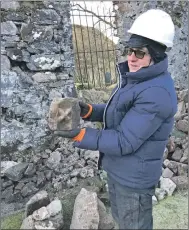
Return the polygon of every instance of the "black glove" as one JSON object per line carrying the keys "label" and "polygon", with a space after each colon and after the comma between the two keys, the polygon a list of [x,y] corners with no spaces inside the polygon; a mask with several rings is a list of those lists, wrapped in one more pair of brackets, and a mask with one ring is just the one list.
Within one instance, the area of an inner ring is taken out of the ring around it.
{"label": "black glove", "polygon": [[80,115],[82,117],[83,117],[89,112],[90,108],[90,106],[89,105],[85,103],[80,101],[79,104],[81,110]]}
{"label": "black glove", "polygon": [[74,138],[75,137],[80,133],[81,129],[77,128],[79,129],[67,130],[54,131],[54,135],[59,136],[66,138]]}

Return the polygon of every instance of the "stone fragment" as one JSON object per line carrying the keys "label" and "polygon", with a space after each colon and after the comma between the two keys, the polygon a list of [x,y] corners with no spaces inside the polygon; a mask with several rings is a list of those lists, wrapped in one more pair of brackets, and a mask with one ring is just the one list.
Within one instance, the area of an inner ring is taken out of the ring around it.
{"label": "stone fragment", "polygon": [[34,211],[32,215],[32,218],[35,220],[39,221],[47,219],[51,216],[50,215],[46,207],[43,207],[39,208],[40,209]]}
{"label": "stone fragment", "polygon": [[188,164],[188,158],[189,152],[188,154],[188,149],[189,148],[185,149],[182,157],[180,160],[181,164],[182,163]]}
{"label": "stone fragment", "polygon": [[22,196],[25,197],[26,197],[35,193],[40,189],[36,188],[34,183],[32,182],[30,182],[26,184],[21,191]]}
{"label": "stone fragment", "polygon": [[45,54],[44,55],[40,54],[38,55],[31,55],[29,64],[28,62],[27,65],[27,66],[30,70],[34,71],[49,70],[54,70],[62,65],[61,56],[60,54],[53,54],[55,55]]}
{"label": "stone fragment", "polygon": [[7,22],[2,22],[1,25],[1,35],[10,35],[8,36],[12,35],[16,35],[18,31],[18,30],[15,24],[11,21],[5,21]]}
{"label": "stone fragment", "polygon": [[54,9],[37,9],[34,13],[32,18],[32,22],[35,24],[44,25],[58,25],[60,23],[61,19],[61,18],[56,12]]}
{"label": "stone fragment", "polygon": [[4,173],[4,175],[8,177],[10,179],[14,181],[19,181],[22,177],[28,165],[28,163],[21,163],[17,164],[7,169]]}
{"label": "stone fragment", "polygon": [[20,3],[18,1],[14,0],[10,0],[8,1],[1,1],[1,9],[10,10],[16,10],[20,8]]}
{"label": "stone fragment", "polygon": [[1,55],[1,70],[10,70],[11,66],[10,61],[8,57],[4,55]]}
{"label": "stone fragment", "polygon": [[39,83],[54,81],[56,80],[56,75],[54,73],[48,72],[44,72],[46,73],[37,73],[32,76],[33,80]]}
{"label": "stone fragment", "polygon": [[177,108],[178,106],[177,112],[174,117],[175,117],[175,120],[177,120],[181,118],[182,114],[186,113],[185,112],[185,105],[184,101],[182,101],[178,103]]}
{"label": "stone fragment", "polygon": [[157,205],[158,203],[158,201],[155,195],[153,195],[152,198],[152,205]]}
{"label": "stone fragment", "polygon": [[183,153],[182,149],[176,148],[176,149],[172,155],[171,158],[175,161],[179,162],[182,157]]}
{"label": "stone fragment", "polygon": [[50,200],[47,192],[43,190],[39,192],[32,197],[30,199],[26,204],[25,215],[26,217],[32,214],[33,214],[34,211],[39,209],[44,206],[47,206],[50,202]]}
{"label": "stone fragment", "polygon": [[48,212],[51,217],[53,216],[57,216],[56,215],[63,212],[62,205],[61,201],[58,199],[53,200],[47,207],[46,206]]}
{"label": "stone fragment", "polygon": [[48,168],[53,169],[57,169],[60,164],[61,158],[61,153],[57,151],[53,152],[50,154],[50,155],[49,159],[48,159],[46,164]]}
{"label": "stone fragment", "polygon": [[33,219],[31,215],[29,216],[23,220],[22,224],[20,228],[20,229],[24,230],[28,229],[27,230],[31,229],[31,230],[35,229],[34,225],[35,221]]}
{"label": "stone fragment", "polygon": [[48,120],[49,126],[51,130],[71,130],[77,128],[79,128],[78,127],[80,123],[80,108],[78,102],[78,100],[74,98],[55,98],[52,102],[50,106],[49,113],[49,118]]}
{"label": "stone fragment", "polygon": [[27,168],[25,172],[24,171],[24,175],[31,176],[35,174],[36,170],[35,165],[33,163],[29,163]]}
{"label": "stone fragment", "polygon": [[172,177],[174,173],[168,168],[166,168],[163,170],[162,177],[167,178],[171,178]]}
{"label": "stone fragment", "polygon": [[179,163],[178,166],[178,176],[187,175],[188,175],[188,165],[186,164]]}
{"label": "stone fragment", "polygon": [[165,190],[161,188],[156,188],[155,191],[155,196],[156,196],[158,201],[159,201],[163,200],[166,196],[166,194],[167,194]]}
{"label": "stone fragment", "polygon": [[176,188],[176,185],[171,179],[167,178],[163,178],[163,176],[160,180],[160,188],[166,191],[168,196],[172,196],[172,195]]}
{"label": "stone fragment", "polygon": [[98,203],[97,198],[97,194],[93,192],[87,191],[86,189],[82,188],[75,201],[72,219],[70,229],[98,229],[99,222]]}
{"label": "stone fragment", "polygon": [[4,174],[7,169],[12,167],[18,164],[20,164],[14,161],[1,161],[1,176],[4,176]]}
{"label": "stone fragment", "polygon": [[186,176],[176,176],[170,179],[176,184],[177,188],[178,189],[188,189],[188,176],[184,175]]}
{"label": "stone fragment", "polygon": [[111,214],[109,212],[108,214],[105,206],[101,200],[99,198],[98,200],[98,206],[99,218],[99,222],[98,229],[113,229],[115,225],[115,223]]}
{"label": "stone fragment", "polygon": [[188,121],[186,120],[179,120],[176,124],[177,129],[185,133],[188,133]]}

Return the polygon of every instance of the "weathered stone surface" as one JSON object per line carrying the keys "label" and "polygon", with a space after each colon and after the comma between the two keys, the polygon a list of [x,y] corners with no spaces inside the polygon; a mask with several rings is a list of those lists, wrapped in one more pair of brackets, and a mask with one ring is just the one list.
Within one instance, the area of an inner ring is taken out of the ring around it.
{"label": "weathered stone surface", "polygon": [[176,124],[177,129],[185,133],[188,133],[188,121],[186,120],[179,120]]}
{"label": "weathered stone surface", "polygon": [[57,25],[59,24],[61,19],[59,15],[58,15],[54,9],[40,9],[42,10],[37,9],[32,16],[33,16],[32,18],[33,20],[31,21],[35,24],[44,25]]}
{"label": "weathered stone surface", "polygon": [[4,176],[5,171],[10,168],[18,164],[17,162],[11,161],[1,161],[1,176]]}
{"label": "weathered stone surface", "polygon": [[37,192],[38,190],[38,188],[36,188],[34,183],[32,182],[30,182],[26,184],[23,188],[21,192],[22,196],[25,197],[33,194]]}
{"label": "weathered stone surface", "polygon": [[35,41],[48,41],[48,42],[52,40],[53,34],[53,27],[51,26],[39,26],[35,25],[30,22],[29,24],[23,23],[22,24],[20,32],[21,32],[21,36],[23,40],[23,41],[27,41],[27,42],[31,43]]}
{"label": "weathered stone surface", "polygon": [[172,180],[176,185],[178,190],[179,189],[188,189],[188,177],[186,176],[176,176],[172,178]]}
{"label": "weathered stone surface", "polygon": [[82,188],[75,201],[73,214],[71,224],[70,229],[98,229],[99,221],[98,205],[97,200],[97,194],[93,192],[90,192],[83,188]]}
{"label": "weathered stone surface", "polygon": [[185,150],[181,159],[180,160],[181,164],[182,163],[188,164],[188,157],[189,153],[188,152],[188,148],[186,149]]}
{"label": "weathered stone surface", "polygon": [[24,171],[24,175],[31,176],[35,174],[36,170],[36,168],[34,164],[33,163],[29,163],[27,168],[25,172]]}
{"label": "weathered stone surface", "polygon": [[184,114],[186,112],[185,109],[185,105],[184,101],[180,101],[177,106],[178,106],[177,113],[175,115],[175,120],[177,120],[181,118],[182,114]]}
{"label": "weathered stone surface", "polygon": [[177,148],[173,154],[172,154],[171,158],[174,160],[179,162],[182,157],[183,153],[182,149]]}
{"label": "weathered stone surface", "polygon": [[178,171],[178,164],[180,163],[173,161],[169,161],[167,167],[176,174]]}
{"label": "weathered stone surface", "polygon": [[163,170],[162,177],[167,178],[171,178],[172,177],[174,173],[168,168],[167,168]]}
{"label": "weathered stone surface", "polygon": [[4,173],[5,176],[14,181],[19,181],[22,177],[28,165],[28,163],[21,163],[17,164],[7,169]]}
{"label": "weathered stone surface", "polygon": [[160,181],[160,188],[166,191],[168,196],[171,196],[175,190],[176,189],[176,185],[171,179],[167,178],[161,178]]}
{"label": "weathered stone surface", "polygon": [[8,57],[4,55],[1,55],[1,71],[4,70],[10,70],[11,64],[10,66],[10,61]]}
{"label": "weathered stone surface", "polygon": [[47,207],[46,206],[48,212],[51,217],[55,216],[60,213],[63,213],[62,204],[60,200],[58,199],[53,200]]}
{"label": "weathered stone surface", "polygon": [[62,65],[61,56],[60,54],[55,54],[57,55],[32,55],[28,64],[27,62],[27,67],[31,70],[35,71],[40,70],[54,70]]}
{"label": "weathered stone surface", "polygon": [[15,72],[9,71],[5,71],[5,70],[1,72],[1,89],[4,89],[2,90],[1,91],[1,106],[7,108],[11,106],[12,105],[12,101],[14,97],[14,92],[16,91],[19,78]]}
{"label": "weathered stone surface", "polygon": [[161,188],[156,188],[155,191],[155,196],[156,196],[158,201],[159,201],[163,200],[166,196],[166,194],[167,194],[165,190]]}
{"label": "weathered stone surface", "polygon": [[31,230],[35,229],[34,221],[31,215],[29,216],[23,220],[22,224],[20,228],[21,229],[25,230],[26,229],[31,229]]}
{"label": "weathered stone surface", "polygon": [[184,175],[188,175],[188,165],[186,164],[179,163],[178,166],[178,176]]}
{"label": "weathered stone surface", "polygon": [[44,220],[49,218],[50,216],[49,212],[48,212],[46,207],[43,207],[39,208],[40,209],[34,211],[32,215],[32,218],[35,220],[39,221]]}
{"label": "weathered stone surface", "polygon": [[106,208],[102,201],[99,198],[98,201],[98,206],[99,218],[99,222],[98,229],[113,229],[115,225],[115,223],[111,214],[110,213],[108,214],[106,210]]}
{"label": "weathered stone surface", "polygon": [[40,83],[45,82],[55,81],[57,79],[55,74],[50,72],[47,72],[43,73],[37,73],[32,76],[33,80]]}
{"label": "weathered stone surface", "polygon": [[26,203],[25,214],[26,217],[32,214],[33,214],[34,211],[39,209],[44,206],[47,206],[50,202],[50,200],[47,192],[43,190],[39,192],[32,197],[31,196],[30,200]]}
{"label": "weathered stone surface", "polygon": [[15,48],[11,49],[10,48],[7,52],[7,56],[12,60],[21,62],[22,61],[29,62],[30,58],[30,53],[28,51]]}
{"label": "weathered stone surface", "polygon": [[1,35],[16,35],[18,31],[18,30],[15,24],[11,21],[5,21],[7,22],[2,22],[1,25]]}
{"label": "weathered stone surface", "polygon": [[153,195],[152,198],[152,205],[154,205],[158,204],[158,200],[157,200],[156,196]]}
{"label": "weathered stone surface", "polygon": [[49,158],[47,162],[47,167],[51,169],[57,169],[60,164],[61,158],[61,153],[57,151],[51,153]]}
{"label": "weathered stone surface", "polygon": [[16,1],[12,0],[8,0],[10,1],[1,1],[1,9],[10,10],[8,9],[15,10],[19,9],[20,5],[18,1],[14,0]]}
{"label": "weathered stone surface", "polygon": [[57,98],[52,101],[49,111],[49,121],[48,119],[50,129],[53,130],[71,130],[78,127],[78,126],[80,122],[80,108],[78,102],[78,100],[73,98]]}

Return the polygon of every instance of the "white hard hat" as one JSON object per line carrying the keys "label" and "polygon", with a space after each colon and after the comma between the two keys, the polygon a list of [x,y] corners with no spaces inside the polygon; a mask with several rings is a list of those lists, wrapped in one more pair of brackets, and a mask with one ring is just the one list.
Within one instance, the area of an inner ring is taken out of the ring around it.
{"label": "white hard hat", "polygon": [[175,33],[175,30],[173,22],[170,16],[170,15],[163,11],[158,9],[151,9],[142,14],[136,19],[128,32],[129,33],[139,35],[150,39],[160,43],[163,44],[168,47],[172,47],[173,45],[173,41]]}

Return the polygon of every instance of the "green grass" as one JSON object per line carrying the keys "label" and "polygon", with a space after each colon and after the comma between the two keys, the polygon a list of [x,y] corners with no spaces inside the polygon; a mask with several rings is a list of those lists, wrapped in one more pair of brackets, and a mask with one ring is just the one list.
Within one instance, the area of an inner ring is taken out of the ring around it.
{"label": "green grass", "polygon": [[185,191],[181,192],[179,192],[174,195],[163,200],[158,204],[154,206],[153,214],[154,220],[154,229],[188,229],[188,193]]}
{"label": "green grass", "polygon": [[22,212],[24,211],[20,212],[16,214],[12,215],[8,217],[2,218],[1,223],[1,228],[2,230],[5,229],[10,229],[8,230],[16,229],[20,229],[22,223],[23,217],[24,212]]}

